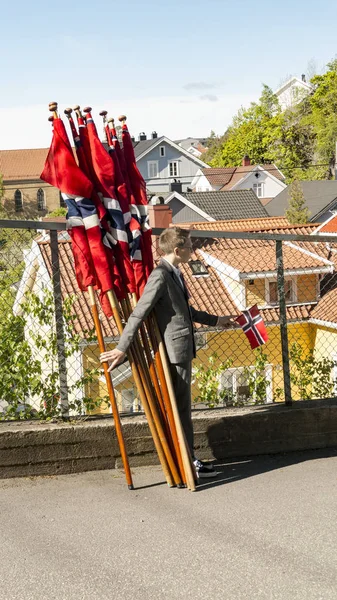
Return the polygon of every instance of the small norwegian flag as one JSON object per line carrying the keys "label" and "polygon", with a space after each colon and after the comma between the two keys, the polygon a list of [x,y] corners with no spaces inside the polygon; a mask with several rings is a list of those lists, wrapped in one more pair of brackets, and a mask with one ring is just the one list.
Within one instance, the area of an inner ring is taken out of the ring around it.
{"label": "small norwegian flag", "polygon": [[268,341],[268,337],[267,330],[264,323],[259,311],[257,305],[255,305],[249,309],[244,311],[240,316],[235,319],[239,324],[241,326],[249,341],[252,349],[254,349],[262,345]]}

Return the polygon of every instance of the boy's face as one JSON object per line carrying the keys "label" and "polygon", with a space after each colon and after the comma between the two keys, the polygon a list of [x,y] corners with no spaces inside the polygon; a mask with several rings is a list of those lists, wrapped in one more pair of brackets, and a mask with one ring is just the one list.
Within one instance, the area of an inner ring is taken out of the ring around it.
{"label": "boy's face", "polygon": [[191,238],[187,238],[183,247],[179,248],[175,248],[175,254],[178,259],[179,257],[179,262],[186,263],[190,260],[190,258],[193,248]]}

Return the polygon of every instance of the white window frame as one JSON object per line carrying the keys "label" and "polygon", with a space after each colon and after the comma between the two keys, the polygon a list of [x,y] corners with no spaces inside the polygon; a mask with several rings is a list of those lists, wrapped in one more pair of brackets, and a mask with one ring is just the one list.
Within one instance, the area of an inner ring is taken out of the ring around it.
{"label": "white window frame", "polygon": [[[147,161],[148,169],[148,178],[150,179],[154,179],[159,177],[159,164],[158,160]],[[155,164],[156,173],[158,173],[155,176],[151,174],[151,169]]]}
{"label": "white window frame", "polygon": [[[174,178],[179,177],[179,161],[177,160],[170,160],[168,164],[168,177],[172,177]],[[171,176],[171,165],[176,165],[176,174],[172,174]]]}
{"label": "white window frame", "polygon": [[161,157],[165,157],[166,153],[166,149],[165,146],[160,146],[159,150],[160,156]]}
{"label": "white window frame", "polygon": [[[271,304],[270,295],[270,286],[269,288],[270,283],[272,283],[277,282],[277,278],[266,278],[265,281],[265,297],[267,305],[272,306],[277,306],[279,303],[279,301],[272,303]],[[286,304],[293,304],[297,302],[297,277],[285,277],[285,282],[287,281],[291,281],[292,283],[292,290],[291,299],[290,301],[286,301]]]}
{"label": "white window frame", "polygon": [[[248,366],[246,367],[234,367],[227,369],[220,374],[219,379],[219,391],[223,390],[222,380],[226,373],[230,373],[233,374],[232,385],[232,391],[235,396],[237,389],[237,375],[244,372],[245,368],[254,369],[254,366]],[[265,368],[265,374],[268,384],[266,391],[266,403],[273,403],[272,386],[272,364],[267,364]]]}
{"label": "white window frame", "polygon": [[[253,184],[253,190],[259,199],[264,197],[264,182],[260,181],[262,182],[257,182]],[[261,192],[259,195],[258,190],[259,186],[261,190]]]}

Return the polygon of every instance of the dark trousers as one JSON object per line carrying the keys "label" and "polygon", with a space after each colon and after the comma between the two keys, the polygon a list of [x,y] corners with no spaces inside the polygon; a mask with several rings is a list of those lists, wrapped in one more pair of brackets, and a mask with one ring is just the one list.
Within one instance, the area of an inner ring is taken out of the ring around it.
{"label": "dark trousers", "polygon": [[192,420],[191,413],[191,385],[192,363],[190,362],[169,365],[174,389],[179,413],[182,425],[191,454],[194,458],[194,441]]}

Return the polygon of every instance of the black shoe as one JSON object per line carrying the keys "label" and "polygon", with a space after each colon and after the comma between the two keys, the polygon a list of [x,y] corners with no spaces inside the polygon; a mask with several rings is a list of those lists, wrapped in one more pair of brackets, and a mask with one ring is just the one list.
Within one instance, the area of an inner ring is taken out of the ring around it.
{"label": "black shoe", "polygon": [[208,463],[204,463],[204,462],[197,459],[193,461],[196,471],[198,478],[210,478],[215,477],[219,475],[219,472],[215,471],[213,465]]}

